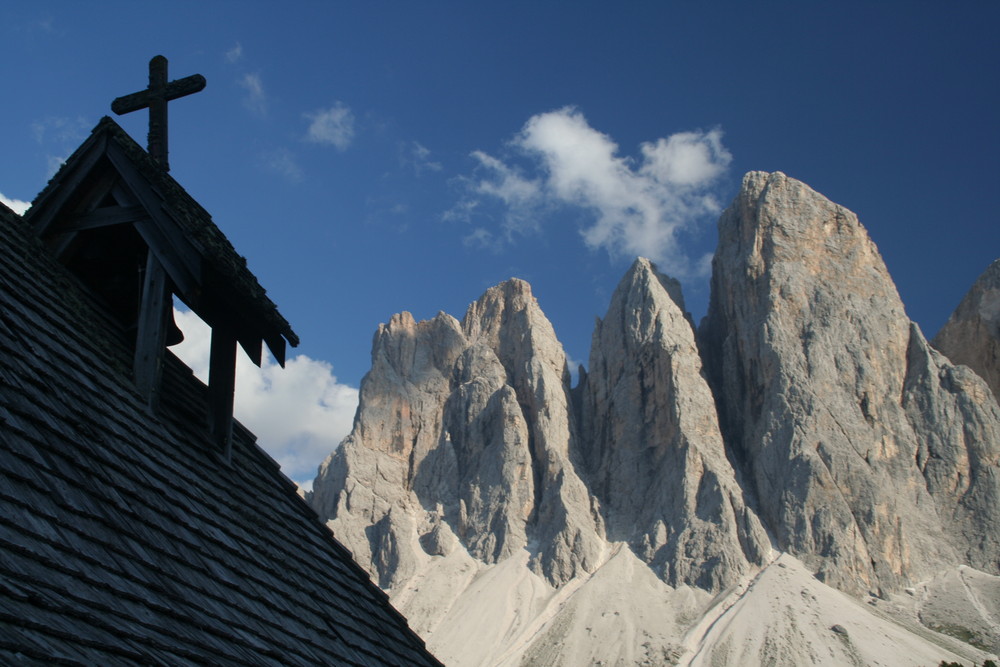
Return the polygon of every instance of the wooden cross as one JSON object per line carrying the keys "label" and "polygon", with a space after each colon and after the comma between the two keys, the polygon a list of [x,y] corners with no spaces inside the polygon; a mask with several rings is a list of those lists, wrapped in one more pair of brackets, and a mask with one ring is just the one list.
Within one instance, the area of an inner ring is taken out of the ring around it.
{"label": "wooden cross", "polygon": [[167,59],[161,55],[157,55],[149,62],[149,85],[147,89],[115,99],[110,108],[119,115],[149,107],[148,153],[160,163],[165,172],[169,170],[168,159],[167,102],[203,90],[206,85],[206,78],[199,74],[193,75],[167,83]]}

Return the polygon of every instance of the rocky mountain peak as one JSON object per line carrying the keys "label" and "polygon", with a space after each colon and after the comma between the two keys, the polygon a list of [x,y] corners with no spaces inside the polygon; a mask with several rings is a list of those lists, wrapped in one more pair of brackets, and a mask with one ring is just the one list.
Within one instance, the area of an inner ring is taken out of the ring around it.
{"label": "rocky mountain peak", "polygon": [[[633,263],[622,279],[612,296],[612,302],[608,312],[621,313],[627,312],[652,314],[656,313],[673,315],[679,313],[682,317],[689,318],[685,307],[683,294],[679,281],[659,272],[655,264],[646,258],[639,257]],[[635,334],[644,326],[637,320],[631,323],[637,326]],[[673,305],[659,303],[665,295]]]}
{"label": "rocky mountain peak", "polygon": [[577,438],[570,406],[567,363],[563,349],[525,281],[512,279],[490,289],[468,309],[461,322],[443,313],[428,321],[415,322],[409,312],[396,315],[377,329],[373,344],[373,366],[361,385],[361,403],[353,431],[323,466],[315,485],[314,504],[354,554],[369,555],[372,571],[387,588],[402,579],[428,548],[435,553],[459,543],[481,562],[494,563],[532,546],[532,567],[556,585],[595,567],[602,547],[600,522],[591,509],[591,499],[570,458]]}
{"label": "rocky mountain peak", "polygon": [[[957,506],[971,499],[931,484],[921,454],[930,433],[943,432],[937,457],[968,462],[940,472],[952,480],[975,474],[979,464],[965,458],[966,441],[952,437],[958,398],[928,386],[931,378],[951,371],[945,360],[922,352],[928,347],[918,328],[910,322],[878,251],[854,214],[783,174],[750,173],[745,177],[742,190],[719,220],[719,246],[713,261],[712,293],[708,314],[701,328],[702,344],[716,393],[724,435],[746,470],[765,523],[773,529],[781,547],[801,556],[825,580],[848,591],[894,590],[950,561],[973,545],[952,518]],[[965,404],[966,408],[992,450],[1000,446],[1000,433],[990,406]],[[989,474],[979,478],[983,494],[996,493],[996,479]],[[915,384],[917,376],[925,378],[918,392]]]}
{"label": "rocky mountain peak", "polygon": [[610,540],[624,540],[671,585],[689,584],[713,591],[732,584],[755,564],[760,565],[769,548],[764,530],[746,504],[724,449],[712,395],[704,377],[691,323],[685,313],[679,283],[660,273],[650,261],[641,258],[634,263],[613,294],[607,315],[595,327],[586,386],[582,423],[584,447],[594,493],[601,502]]}
{"label": "rocky mountain peak", "polygon": [[1000,399],[1000,258],[991,264],[977,280],[933,341],[933,345],[947,356],[954,363],[968,366],[987,382],[996,398]]}

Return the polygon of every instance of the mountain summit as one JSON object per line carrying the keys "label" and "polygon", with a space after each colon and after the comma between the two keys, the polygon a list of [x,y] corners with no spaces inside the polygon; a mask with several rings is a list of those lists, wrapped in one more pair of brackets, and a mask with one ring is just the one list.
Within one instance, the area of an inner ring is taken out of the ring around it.
{"label": "mountain summit", "polygon": [[934,346],[949,357],[954,363],[967,365],[988,382],[996,398],[1000,396],[1000,259],[996,259],[980,276],[933,341]]}
{"label": "mountain summit", "polygon": [[320,469],[313,501],[321,515],[332,518],[335,532],[363,563],[369,557],[382,586],[390,588],[408,575],[418,554],[441,555],[459,545],[480,562],[494,564],[531,545],[532,569],[556,587],[598,566],[604,544],[600,516],[573,460],[579,436],[570,410],[567,358],[526,282],[514,279],[492,288],[470,306],[461,323],[442,313],[429,322],[416,323],[408,312],[393,317],[388,324],[380,326],[373,345],[373,367],[362,382],[361,403],[352,433]]}
{"label": "mountain summit", "polygon": [[633,552],[670,585],[687,584],[712,592],[732,585],[765,560],[771,545],[756,515],[749,510],[726,455],[712,394],[704,375],[692,325],[685,312],[679,283],[658,273],[652,262],[639,258],[624,277],[612,297],[607,315],[595,325],[590,358],[590,372],[582,386],[583,401],[581,439],[592,493],[601,502],[608,540],[628,542]]}
{"label": "mountain summit", "polygon": [[403,312],[378,329],[353,431],[323,465],[314,485],[313,506],[446,663],[458,665],[697,664],[798,664],[802,655],[819,664],[935,664],[943,659],[981,660],[1000,648],[1000,409],[985,381],[932,349],[908,317],[878,252],[855,215],[781,173],[754,172],[720,220],[709,310],[696,335],[678,284],[641,258],[625,274],[594,331],[589,369],[571,389],[565,353],[526,282],[514,279],[492,288],[470,306],[461,322],[443,313],[424,323]]}
{"label": "mountain summit", "polygon": [[1000,479],[996,465],[1000,449],[1000,414],[983,381],[965,368],[955,367],[930,347],[917,326],[909,320],[878,251],[853,213],[823,198],[803,184],[779,173],[746,175],[741,192],[719,221],[719,247],[713,262],[711,302],[702,328],[704,353],[716,391],[723,431],[736,459],[746,467],[764,523],[773,530],[781,548],[801,557],[824,581],[850,593],[891,592],[929,576],[948,564],[966,563],[995,573],[1000,559]]}

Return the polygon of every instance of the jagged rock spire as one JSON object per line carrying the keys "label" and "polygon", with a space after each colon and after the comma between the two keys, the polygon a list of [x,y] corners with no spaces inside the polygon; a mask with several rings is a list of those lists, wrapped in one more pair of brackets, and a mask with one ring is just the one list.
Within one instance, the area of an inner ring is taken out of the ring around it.
{"label": "jagged rock spire", "polygon": [[994,402],[981,401],[973,375],[957,370],[929,348],[918,328],[910,322],[879,253],[855,215],[782,173],[746,175],[741,191],[719,221],[719,246],[713,261],[712,292],[708,315],[702,325],[703,349],[716,392],[724,434],[747,471],[765,523],[775,532],[781,547],[800,555],[825,580],[847,591],[893,590],[948,563],[963,561],[995,569],[998,558],[998,514],[987,499],[1000,496],[997,455],[1000,450],[1000,415]]}
{"label": "jagged rock spire", "polygon": [[[602,548],[601,527],[592,511],[590,494],[575,469],[570,452],[576,445],[575,419],[571,415],[566,359],[562,347],[525,281],[513,279],[492,288],[471,305],[461,323],[442,313],[428,322],[415,322],[409,312],[394,316],[387,325],[380,325],[373,346],[373,367],[361,385],[361,403],[353,432],[323,466],[316,484],[314,504],[324,518],[334,518],[333,529],[363,563],[370,557],[382,584],[389,585],[418,554],[406,552],[420,540],[438,550],[441,531],[455,535],[474,557],[491,564],[533,545],[533,567],[555,585],[596,567]],[[396,545],[390,558],[378,556],[383,544]],[[407,515],[420,517],[414,525],[399,523]],[[376,526],[367,532],[357,526]]]}
{"label": "jagged rock spire", "polygon": [[962,300],[945,325],[931,343],[954,363],[968,365],[988,383],[995,397],[1000,398],[1000,258],[985,270]]}
{"label": "jagged rock spire", "polygon": [[771,546],[756,516],[748,509],[724,449],[712,394],[702,373],[702,364],[678,282],[658,273],[652,262],[639,258],[618,285],[605,318],[598,321],[594,332],[585,395],[582,431],[593,489],[605,513],[609,539],[625,541],[671,585],[686,583],[714,591],[730,585],[763,561]]}

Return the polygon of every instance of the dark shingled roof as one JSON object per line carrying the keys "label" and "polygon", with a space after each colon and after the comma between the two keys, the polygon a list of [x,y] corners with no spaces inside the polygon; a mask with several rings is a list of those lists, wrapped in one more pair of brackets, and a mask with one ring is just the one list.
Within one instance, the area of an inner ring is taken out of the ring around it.
{"label": "dark shingled roof", "polygon": [[[205,387],[174,355],[167,353],[162,404],[153,414],[131,382],[132,349],[122,326],[72,273],[53,258],[24,220],[0,203],[0,655],[1,664],[117,665],[121,664],[324,665],[439,665],[380,591],[335,540],[245,428],[235,423],[231,466],[221,459],[205,425]],[[184,223],[219,263],[228,263],[233,280],[256,282],[200,207],[179,191],[173,203],[182,202]]]}

